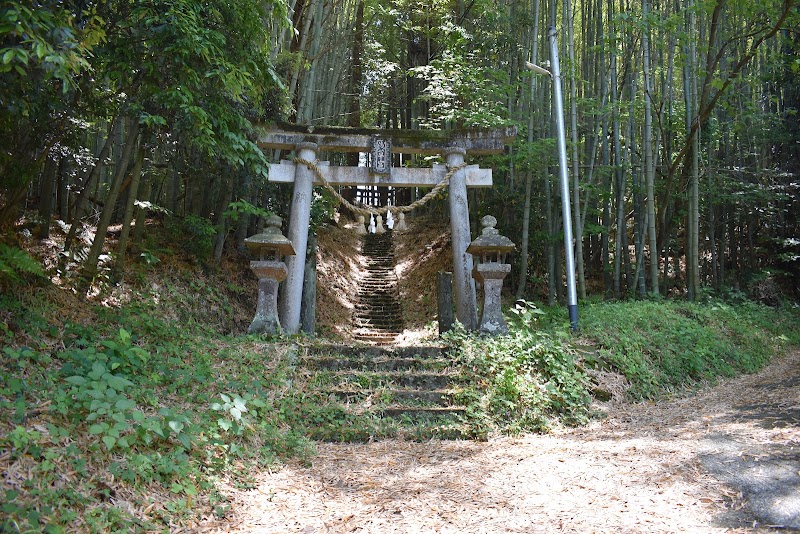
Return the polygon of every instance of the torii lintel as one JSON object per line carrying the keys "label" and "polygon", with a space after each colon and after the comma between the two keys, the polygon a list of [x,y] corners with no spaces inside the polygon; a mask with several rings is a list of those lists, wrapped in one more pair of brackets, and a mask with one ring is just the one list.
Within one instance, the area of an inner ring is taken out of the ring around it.
{"label": "torii lintel", "polygon": [[257,124],[259,132],[257,143],[262,148],[293,150],[300,142],[311,142],[317,144],[320,151],[347,152],[369,152],[373,146],[374,138],[391,139],[391,151],[395,153],[437,155],[442,153],[444,149],[451,147],[463,148],[470,155],[483,155],[501,153],[505,146],[512,143],[517,134],[517,128],[512,126],[489,129],[417,130],[361,128],[303,125],[285,123]]}
{"label": "torii lintel", "polygon": [[[393,167],[388,173],[380,174],[371,172],[368,167],[349,167],[331,166],[326,162],[320,162],[319,169],[328,183],[333,186],[433,187],[439,183],[445,176],[448,170],[447,166],[442,164],[435,164],[430,168],[415,168]],[[464,168],[466,187],[492,187],[492,169],[482,169],[475,165],[469,165]],[[271,165],[269,173],[269,182],[292,183],[295,179],[295,164],[290,161],[283,160],[278,164]],[[314,185],[322,185],[321,181],[314,179]]]}

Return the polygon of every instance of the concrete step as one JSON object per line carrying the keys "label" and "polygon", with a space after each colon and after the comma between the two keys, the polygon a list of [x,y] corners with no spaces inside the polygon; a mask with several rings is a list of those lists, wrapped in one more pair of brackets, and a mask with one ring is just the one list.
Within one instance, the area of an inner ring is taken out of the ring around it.
{"label": "concrete step", "polygon": [[[370,346],[320,345],[310,347],[300,361],[300,377],[304,377],[320,394],[320,403],[329,406],[325,412],[341,413],[343,420],[351,423],[318,426],[310,422],[303,432],[315,439],[343,441],[356,441],[393,437],[410,440],[449,439],[472,439],[480,436],[480,429],[470,424],[466,407],[459,405],[458,367],[449,360],[444,347],[388,347]],[[374,330],[365,330],[360,333],[373,344],[395,335]]]}
{"label": "concrete step", "polygon": [[397,389],[382,389],[376,390],[337,388],[326,388],[322,390],[327,394],[329,399],[334,399],[345,404],[359,404],[367,407],[389,405],[395,410],[403,407],[411,409],[442,407],[457,407],[453,401],[454,393],[450,390],[419,390]]}
{"label": "concrete step", "polygon": [[455,419],[464,415],[466,411],[465,407],[457,406],[452,406],[444,407],[407,406],[398,405],[380,409],[380,414],[385,417],[400,418],[407,418],[413,421],[421,419],[439,419],[444,418]]}

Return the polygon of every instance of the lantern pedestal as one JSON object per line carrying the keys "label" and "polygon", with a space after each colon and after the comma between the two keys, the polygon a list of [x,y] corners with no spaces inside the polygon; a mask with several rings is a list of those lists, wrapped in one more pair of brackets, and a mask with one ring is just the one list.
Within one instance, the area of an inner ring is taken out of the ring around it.
{"label": "lantern pedestal", "polygon": [[279,283],[287,278],[288,271],[285,263],[277,261],[250,261],[250,268],[258,279],[258,294],[256,314],[248,330],[248,334],[278,334],[282,332],[278,314],[278,293]]}
{"label": "lantern pedestal", "polygon": [[479,327],[479,332],[492,335],[509,333],[501,309],[501,292],[504,279],[511,270],[511,265],[491,262],[477,265],[473,272],[475,278],[482,283],[484,295],[484,302]]}

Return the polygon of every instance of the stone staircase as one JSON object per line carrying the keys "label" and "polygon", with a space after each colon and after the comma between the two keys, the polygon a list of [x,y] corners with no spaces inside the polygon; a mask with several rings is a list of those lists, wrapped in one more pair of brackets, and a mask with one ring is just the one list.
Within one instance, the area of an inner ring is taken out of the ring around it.
{"label": "stone staircase", "polygon": [[391,348],[371,346],[352,347],[337,345],[322,345],[308,348],[301,360],[298,370],[310,389],[319,393],[320,402],[333,407],[329,412],[337,414],[307,427],[306,431],[312,438],[339,441],[361,441],[391,437],[416,440],[437,439],[472,439],[481,433],[468,422],[467,411],[462,402],[466,395],[459,383],[460,369],[449,361],[441,347],[399,347]]}
{"label": "stone staircase", "polygon": [[354,328],[353,336],[358,341],[381,345],[393,343],[403,330],[403,322],[396,275],[394,270],[395,264],[392,236],[390,231],[383,234],[366,234],[362,246],[362,254],[366,260],[366,269],[360,280],[353,317]]}

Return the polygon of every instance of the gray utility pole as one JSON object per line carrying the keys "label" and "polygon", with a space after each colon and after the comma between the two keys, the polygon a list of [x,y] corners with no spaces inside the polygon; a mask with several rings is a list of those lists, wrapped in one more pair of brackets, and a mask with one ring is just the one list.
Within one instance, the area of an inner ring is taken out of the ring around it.
{"label": "gray utility pole", "polygon": [[562,87],[560,72],[558,53],[557,31],[554,25],[547,30],[551,49],[551,71],[526,61],[526,67],[539,74],[546,74],[552,79],[553,84],[557,133],[557,143],[559,155],[559,167],[563,225],[564,229],[564,246],[565,250],[568,298],[568,309],[571,331],[578,331],[578,312],[575,271],[574,250],[570,201],[568,169],[564,117]]}

